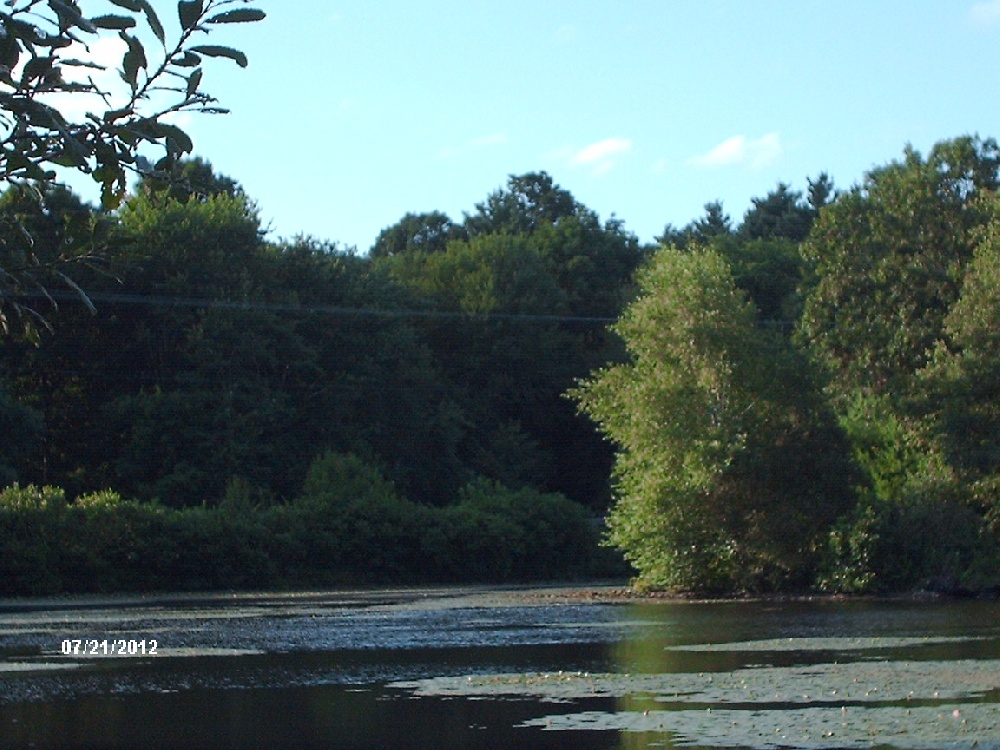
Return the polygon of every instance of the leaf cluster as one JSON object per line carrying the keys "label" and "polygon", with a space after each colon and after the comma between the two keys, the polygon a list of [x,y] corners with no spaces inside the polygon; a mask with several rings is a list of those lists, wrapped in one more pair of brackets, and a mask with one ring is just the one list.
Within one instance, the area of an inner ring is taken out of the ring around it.
{"label": "leaf cluster", "polygon": [[[12,0],[0,14],[0,185],[17,185],[40,200],[45,186],[57,180],[60,168],[89,174],[101,187],[101,206],[105,211],[117,208],[125,198],[130,175],[167,174],[176,160],[194,149],[190,136],[172,121],[179,112],[222,113],[216,99],[203,88],[203,58],[226,58],[246,67],[245,53],[227,46],[197,43],[219,25],[262,21],[264,11],[243,7],[245,0],[183,0],[177,4],[175,25],[165,24],[150,0],[105,0],[111,12],[89,15],[79,0]],[[16,223],[1,235],[8,254],[17,254],[19,262],[0,257],[0,324],[6,324],[6,308],[44,323],[44,319],[20,294],[46,294],[45,270],[86,299],[85,294],[61,268],[100,249],[100,238],[93,235],[64,247],[54,259],[39,256],[28,228]],[[123,52],[119,63],[114,68],[93,56],[95,42],[113,37],[121,41]],[[159,147],[163,156],[150,161],[144,148]]]}

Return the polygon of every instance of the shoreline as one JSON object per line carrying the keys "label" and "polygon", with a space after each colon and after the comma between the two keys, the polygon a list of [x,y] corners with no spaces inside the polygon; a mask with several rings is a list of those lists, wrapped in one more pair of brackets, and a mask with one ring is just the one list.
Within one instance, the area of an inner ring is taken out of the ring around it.
{"label": "shoreline", "polygon": [[509,585],[449,585],[356,587],[278,591],[131,592],[100,594],[63,594],[46,596],[0,598],[0,614],[38,611],[160,607],[165,606],[208,606],[226,604],[248,605],[322,603],[337,607],[444,606],[599,604],[621,604],[802,603],[882,601],[929,601],[996,600],[997,594],[971,596],[936,592],[903,592],[888,594],[838,594],[815,592],[748,594],[707,594],[691,592],[637,591],[622,582],[589,582]]}

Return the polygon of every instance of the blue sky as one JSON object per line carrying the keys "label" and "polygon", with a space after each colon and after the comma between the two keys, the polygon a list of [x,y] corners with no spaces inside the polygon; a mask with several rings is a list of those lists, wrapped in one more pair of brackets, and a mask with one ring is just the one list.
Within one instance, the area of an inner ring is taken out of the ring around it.
{"label": "blue sky", "polygon": [[304,234],[368,250],[380,230],[411,212],[442,210],[458,221],[512,174],[543,170],[606,220],[613,213],[644,241],[650,241],[669,222],[680,226],[701,215],[704,203],[718,198],[737,221],[755,196],[763,196],[781,180],[804,191],[807,178],[826,170],[842,188],[859,181],[866,170],[899,157],[907,142],[924,152],[937,140],[972,133],[1000,138],[1000,0],[625,0],[618,2],[587,0],[372,0],[344,3],[327,0],[258,0],[269,17],[259,24],[221,27],[211,41],[242,48],[251,58],[247,69],[215,60],[206,69],[204,87],[233,112],[225,116],[197,116],[187,124],[199,155],[244,185],[276,238]]}

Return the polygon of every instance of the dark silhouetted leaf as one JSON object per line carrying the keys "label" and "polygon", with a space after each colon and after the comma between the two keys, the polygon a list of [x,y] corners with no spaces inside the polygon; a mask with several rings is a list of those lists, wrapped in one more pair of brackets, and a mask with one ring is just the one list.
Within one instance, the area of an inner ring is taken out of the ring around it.
{"label": "dark silhouetted leaf", "polygon": [[262,20],[266,17],[266,12],[256,9],[238,9],[221,13],[211,17],[205,22],[214,24],[256,22]]}
{"label": "dark silhouetted leaf", "polygon": [[134,90],[137,86],[138,71],[147,67],[147,61],[144,49],[140,42],[136,38],[123,33],[119,35],[127,44],[129,49],[123,57],[122,70],[124,79]]}
{"label": "dark silhouetted leaf", "polygon": [[55,59],[51,57],[37,57],[28,61],[24,68],[21,79],[25,82],[40,78],[52,69]]}
{"label": "dark silhouetted leaf", "polygon": [[96,33],[97,30],[91,22],[86,19],[74,5],[60,0],[48,0],[48,4],[56,13],[59,18],[60,29],[66,30],[75,27],[82,29],[90,33]]}
{"label": "dark silhouetted leaf", "polygon": [[222,57],[234,60],[240,67],[246,67],[248,64],[248,60],[245,54],[238,50],[229,47],[212,45],[200,45],[191,48],[191,51],[211,57]]}
{"label": "dark silhouetted leaf", "polygon": [[153,32],[162,44],[165,42],[165,31],[154,9],[148,0],[140,0],[140,4],[146,16],[147,22]]}
{"label": "dark silhouetted leaf", "polygon": [[179,67],[197,67],[201,62],[201,57],[189,51],[185,51],[183,55],[172,61],[172,64]]}
{"label": "dark silhouetted leaf", "polygon": [[198,68],[193,71],[187,80],[186,94],[189,99],[196,93],[201,82],[203,73],[201,68]]}
{"label": "dark silhouetted leaf", "polygon": [[96,63],[92,61],[82,60],[74,58],[69,58],[61,60],[61,65],[65,67],[81,67],[96,70],[106,70],[105,66]]}
{"label": "dark silhouetted leaf", "polygon": [[183,130],[176,126],[164,123],[157,123],[166,136],[168,150],[175,153],[190,153],[193,149],[193,143],[190,137]]}
{"label": "dark silhouetted leaf", "polygon": [[20,55],[20,47],[13,35],[5,34],[0,39],[0,65],[10,70],[14,69],[18,62]]}
{"label": "dark silhouetted leaf", "polygon": [[110,15],[97,16],[89,20],[96,28],[122,30],[129,29],[135,27],[136,23],[135,19],[126,16]]}
{"label": "dark silhouetted leaf", "polygon": [[195,27],[203,14],[203,4],[202,0],[180,0],[178,3],[178,14],[180,23],[183,30],[187,31]]}

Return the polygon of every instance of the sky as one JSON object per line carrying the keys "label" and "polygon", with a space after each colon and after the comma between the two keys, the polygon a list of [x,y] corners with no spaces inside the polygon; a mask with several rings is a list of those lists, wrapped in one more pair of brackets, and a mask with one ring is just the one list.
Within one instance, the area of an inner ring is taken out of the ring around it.
{"label": "sky", "polygon": [[[737,224],[755,197],[763,197],[781,181],[805,192],[808,178],[827,172],[841,189],[859,182],[867,170],[900,158],[907,143],[925,153],[938,140],[969,134],[1000,138],[1000,0],[473,0],[260,0],[251,4],[269,14],[260,24],[219,26],[206,41],[240,48],[250,59],[246,70],[224,60],[208,60],[202,86],[232,113],[185,118],[197,154],[243,185],[274,239],[305,235],[367,251],[381,231],[411,212],[443,211],[457,221],[514,175],[543,170],[605,221],[614,215],[643,242],[652,242],[668,223],[679,227],[703,215],[703,204],[718,199]],[[173,21],[173,1],[153,0],[163,19]]]}

